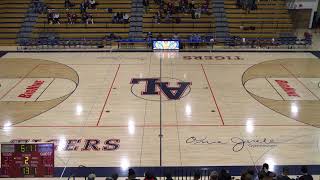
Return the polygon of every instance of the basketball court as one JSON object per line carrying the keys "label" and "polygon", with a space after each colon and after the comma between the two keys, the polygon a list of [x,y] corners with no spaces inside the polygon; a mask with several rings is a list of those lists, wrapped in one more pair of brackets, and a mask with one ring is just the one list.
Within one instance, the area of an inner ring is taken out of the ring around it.
{"label": "basketball court", "polygon": [[[55,165],[59,167],[74,167],[80,165],[91,167],[119,167],[160,166],[193,166],[260,165],[265,162],[274,165],[298,165],[302,164],[315,165],[320,164],[320,60],[311,53],[298,52],[286,53],[276,53],[195,52],[113,53],[105,52],[61,53],[8,53],[0,58],[0,104],[1,142],[54,142],[57,146]],[[160,149],[160,129],[163,135]],[[163,159],[160,163],[160,153]]]}

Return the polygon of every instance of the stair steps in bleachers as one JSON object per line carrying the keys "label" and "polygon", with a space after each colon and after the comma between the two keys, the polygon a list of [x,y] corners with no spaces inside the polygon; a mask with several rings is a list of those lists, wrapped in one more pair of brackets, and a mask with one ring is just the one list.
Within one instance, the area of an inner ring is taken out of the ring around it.
{"label": "stair steps in bleachers", "polygon": [[213,13],[215,17],[216,21],[215,35],[215,39],[219,42],[224,42],[227,37],[229,36],[229,32],[228,23],[224,6],[224,0],[212,0],[212,5]]}
{"label": "stair steps in bleachers", "polygon": [[132,3],[131,15],[130,24],[129,38],[132,39],[140,39],[143,35],[143,28],[142,30],[143,24],[143,16],[144,12],[143,1],[141,0],[133,0]]}
{"label": "stair steps in bleachers", "polygon": [[[35,13],[35,7],[32,6],[33,3],[31,2],[28,9],[23,23],[22,24],[20,31],[17,36],[18,38],[17,42],[20,44],[26,42],[27,42],[31,39],[32,33],[32,29],[36,22],[38,15],[39,14]],[[40,2],[43,0],[39,0]]]}

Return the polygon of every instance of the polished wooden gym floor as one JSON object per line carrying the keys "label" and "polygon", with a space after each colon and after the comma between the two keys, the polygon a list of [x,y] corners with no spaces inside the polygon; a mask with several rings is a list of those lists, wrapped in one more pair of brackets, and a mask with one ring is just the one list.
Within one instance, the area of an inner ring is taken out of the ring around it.
{"label": "polished wooden gym floor", "polygon": [[[55,165],[60,167],[84,165],[94,167],[122,166],[159,166],[161,150],[162,164],[166,166],[235,165],[259,165],[267,161],[270,165],[320,164],[320,60],[310,53],[201,53],[192,52],[186,53],[169,52],[159,53],[64,53],[60,53],[9,53],[0,58],[0,114],[1,132],[0,142],[55,142],[57,146]],[[162,129],[162,146],[160,150],[160,125]]]}

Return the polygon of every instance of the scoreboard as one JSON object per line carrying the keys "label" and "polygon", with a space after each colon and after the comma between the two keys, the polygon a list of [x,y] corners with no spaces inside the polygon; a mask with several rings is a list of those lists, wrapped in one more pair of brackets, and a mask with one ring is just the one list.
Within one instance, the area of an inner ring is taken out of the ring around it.
{"label": "scoreboard", "polygon": [[153,50],[179,50],[179,41],[175,40],[164,40],[160,41],[153,41]]}
{"label": "scoreboard", "polygon": [[36,144],[1,144],[1,168],[0,177],[9,177],[13,178],[18,177],[53,177],[54,169],[54,143],[38,143]]}

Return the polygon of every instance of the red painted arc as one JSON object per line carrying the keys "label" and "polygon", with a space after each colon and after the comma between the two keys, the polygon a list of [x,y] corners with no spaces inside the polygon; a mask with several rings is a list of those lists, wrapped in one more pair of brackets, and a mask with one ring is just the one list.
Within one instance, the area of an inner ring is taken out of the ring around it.
{"label": "red painted arc", "polygon": [[218,105],[212,89],[211,85],[209,81],[205,70],[203,66],[203,64],[201,64],[201,67],[205,77],[211,93],[212,97],[218,111],[221,121],[222,125],[225,125],[223,118]]}

